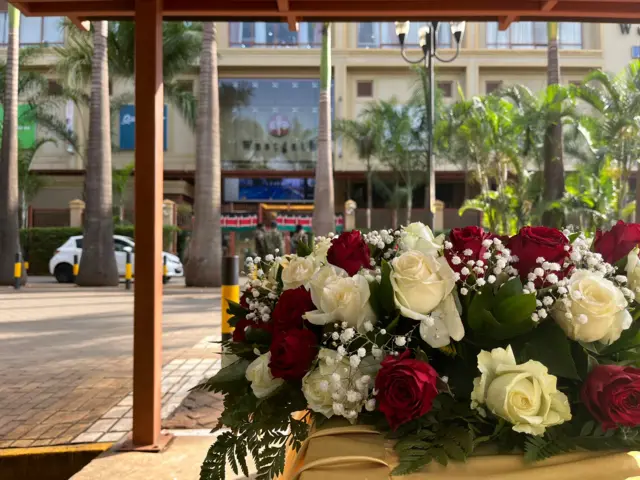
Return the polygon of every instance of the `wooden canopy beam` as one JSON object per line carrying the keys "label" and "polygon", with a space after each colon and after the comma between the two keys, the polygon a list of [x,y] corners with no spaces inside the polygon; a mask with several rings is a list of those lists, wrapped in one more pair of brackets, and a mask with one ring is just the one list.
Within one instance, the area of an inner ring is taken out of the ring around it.
{"label": "wooden canopy beam", "polygon": [[555,8],[558,3],[558,0],[548,0],[546,1],[545,1],[542,7],[542,11],[545,12],[549,12]]}
{"label": "wooden canopy beam", "polygon": [[499,19],[499,29],[500,31],[504,31],[508,29],[511,24],[519,18],[514,15],[507,15],[509,16],[501,17]]}

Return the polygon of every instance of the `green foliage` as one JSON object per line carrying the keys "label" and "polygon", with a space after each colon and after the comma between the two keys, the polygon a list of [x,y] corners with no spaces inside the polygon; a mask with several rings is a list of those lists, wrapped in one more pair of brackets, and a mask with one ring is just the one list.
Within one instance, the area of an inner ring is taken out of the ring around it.
{"label": "green foliage", "polygon": [[537,324],[531,320],[531,315],[536,311],[536,300],[534,294],[522,294],[523,288],[519,278],[514,278],[505,283],[501,288],[496,290],[493,285],[486,285],[482,290],[474,296],[467,313],[467,320],[470,327],[481,339],[502,340],[511,338],[531,331]]}
{"label": "green foliage", "polygon": [[[71,236],[82,235],[83,230],[79,227],[46,227],[42,228],[30,228],[21,230],[21,244],[27,255],[30,263],[29,273],[35,275],[49,275],[49,261],[54,254],[56,249],[63,245]],[[166,249],[170,245],[174,232],[178,231],[177,227],[165,226],[163,233],[163,240]],[[132,237],[134,236],[134,226],[116,226],[114,229],[114,234]]]}

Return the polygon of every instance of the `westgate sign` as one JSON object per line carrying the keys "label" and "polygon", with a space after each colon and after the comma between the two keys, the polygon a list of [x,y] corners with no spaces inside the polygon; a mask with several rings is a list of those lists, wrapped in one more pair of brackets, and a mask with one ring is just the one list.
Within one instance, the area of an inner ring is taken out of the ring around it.
{"label": "westgate sign", "polygon": [[[623,35],[629,35],[631,32],[633,26],[634,28],[634,25],[630,24],[619,24],[620,30]],[[636,26],[638,27],[635,27],[635,33],[640,36],[640,26]]]}

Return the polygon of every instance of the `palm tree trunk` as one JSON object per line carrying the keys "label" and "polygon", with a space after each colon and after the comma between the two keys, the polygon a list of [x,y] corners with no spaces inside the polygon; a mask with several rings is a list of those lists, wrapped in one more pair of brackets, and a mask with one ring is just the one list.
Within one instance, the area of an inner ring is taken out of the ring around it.
{"label": "palm tree trunk", "polygon": [[198,106],[196,124],[196,173],[193,235],[190,243],[188,260],[185,268],[186,286],[207,287],[217,287],[221,285],[222,236],[220,224],[221,200],[220,131],[216,31],[216,23],[204,22],[203,27],[202,46],[200,64]]}
{"label": "palm tree trunk", "polygon": [[330,91],[331,85],[331,26],[328,22],[323,27],[320,73],[320,88],[318,144],[318,158],[316,167],[315,178],[313,225],[314,232],[319,235],[324,235],[335,231],[335,217],[332,151]]}
{"label": "palm tree trunk", "polygon": [[412,184],[410,181],[407,185],[406,216],[406,223],[404,224],[409,225],[411,222],[412,213],[413,197],[413,191]]}
{"label": "palm tree trunk", "polygon": [[[16,253],[21,253],[18,209],[19,205],[18,182],[18,114],[17,109],[18,95],[19,24],[20,12],[9,3],[8,7],[9,25],[5,84],[2,147],[0,154],[0,285],[11,285],[15,283],[13,267]],[[23,283],[27,281],[23,268]]]}
{"label": "palm tree trunk", "polygon": [[373,200],[373,190],[372,181],[373,173],[370,165],[368,163],[367,176],[367,194],[366,217],[366,226],[368,230],[371,230],[371,211]]}
{"label": "palm tree trunk", "polygon": [[400,204],[399,197],[399,180],[397,172],[393,174],[395,175],[393,198],[392,224],[393,230],[397,229],[398,225],[398,216],[399,202]]}
{"label": "palm tree trunk", "polygon": [[[562,122],[558,121],[547,125],[544,140],[544,185],[543,198],[546,203],[554,202],[562,199],[564,192],[563,140],[562,135]],[[558,22],[548,22],[548,85],[556,85],[560,83],[560,72],[558,52]],[[542,222],[544,226],[560,227],[563,222],[563,216],[559,210],[547,209],[542,216]]]}
{"label": "palm tree trunk", "polygon": [[114,250],[113,228],[112,172],[110,113],[107,40],[108,30],[108,21],[93,22],[94,30],[93,36],[94,48],[92,64],[91,97],[86,171],[85,176],[86,205],[84,219],[84,229],[83,250],[80,262],[80,270],[76,283],[81,286],[118,286],[119,279]]}

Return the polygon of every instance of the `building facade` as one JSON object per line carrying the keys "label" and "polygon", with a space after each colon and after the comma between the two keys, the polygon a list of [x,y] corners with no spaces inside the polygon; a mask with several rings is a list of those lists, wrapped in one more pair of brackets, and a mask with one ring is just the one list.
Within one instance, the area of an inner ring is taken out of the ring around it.
{"label": "building facade", "polygon": [[[317,136],[321,24],[302,23],[298,32],[290,32],[286,23],[218,23],[218,34],[224,210],[260,214],[260,204],[281,205],[283,210],[313,204],[314,168],[317,157]],[[436,80],[446,102],[457,101],[460,89],[466,97],[485,94],[507,84],[523,84],[537,91],[546,85],[546,23],[518,22],[501,32],[496,23],[468,23],[459,58],[450,64],[436,63]],[[370,101],[380,99],[409,100],[417,77],[401,57],[392,22],[332,24],[333,118],[356,118]],[[580,82],[587,73],[597,68],[619,72],[633,57],[640,57],[640,28],[635,25],[563,23],[560,27],[559,41],[562,83]],[[48,179],[31,204],[31,224],[38,226],[63,223],[70,200],[82,198],[83,159],[67,145],[60,142],[41,147],[31,168]],[[192,203],[195,162],[194,133],[172,104],[165,107],[165,197],[184,204]],[[334,138],[335,199],[338,210],[350,197],[365,206],[365,167],[354,151],[339,138]],[[461,218],[456,213],[464,198],[464,176],[457,166],[438,161],[436,198],[444,203],[444,228],[479,221],[475,215]],[[117,149],[113,153],[114,167],[121,167],[133,161],[135,106],[125,104],[113,121],[112,132]],[[24,44],[65,42],[55,19],[23,19],[20,38]],[[82,143],[86,136],[88,115],[70,105],[58,112]],[[383,187],[376,187],[374,198],[374,228],[390,224],[390,208]],[[442,23],[438,33],[438,43],[444,58],[454,53],[449,26]],[[417,32],[419,25],[413,24],[407,39],[409,56],[418,57]],[[197,92],[197,69],[181,77],[182,88]],[[48,136],[46,130],[35,125],[22,125],[20,135]],[[55,59],[52,53],[39,58],[33,67],[48,72]],[[416,218],[420,218],[423,196],[420,187],[415,193]],[[6,22],[0,16],[0,42],[6,41]],[[132,85],[113,85],[114,94],[133,90]],[[386,182],[384,168],[378,168],[380,182]]]}

